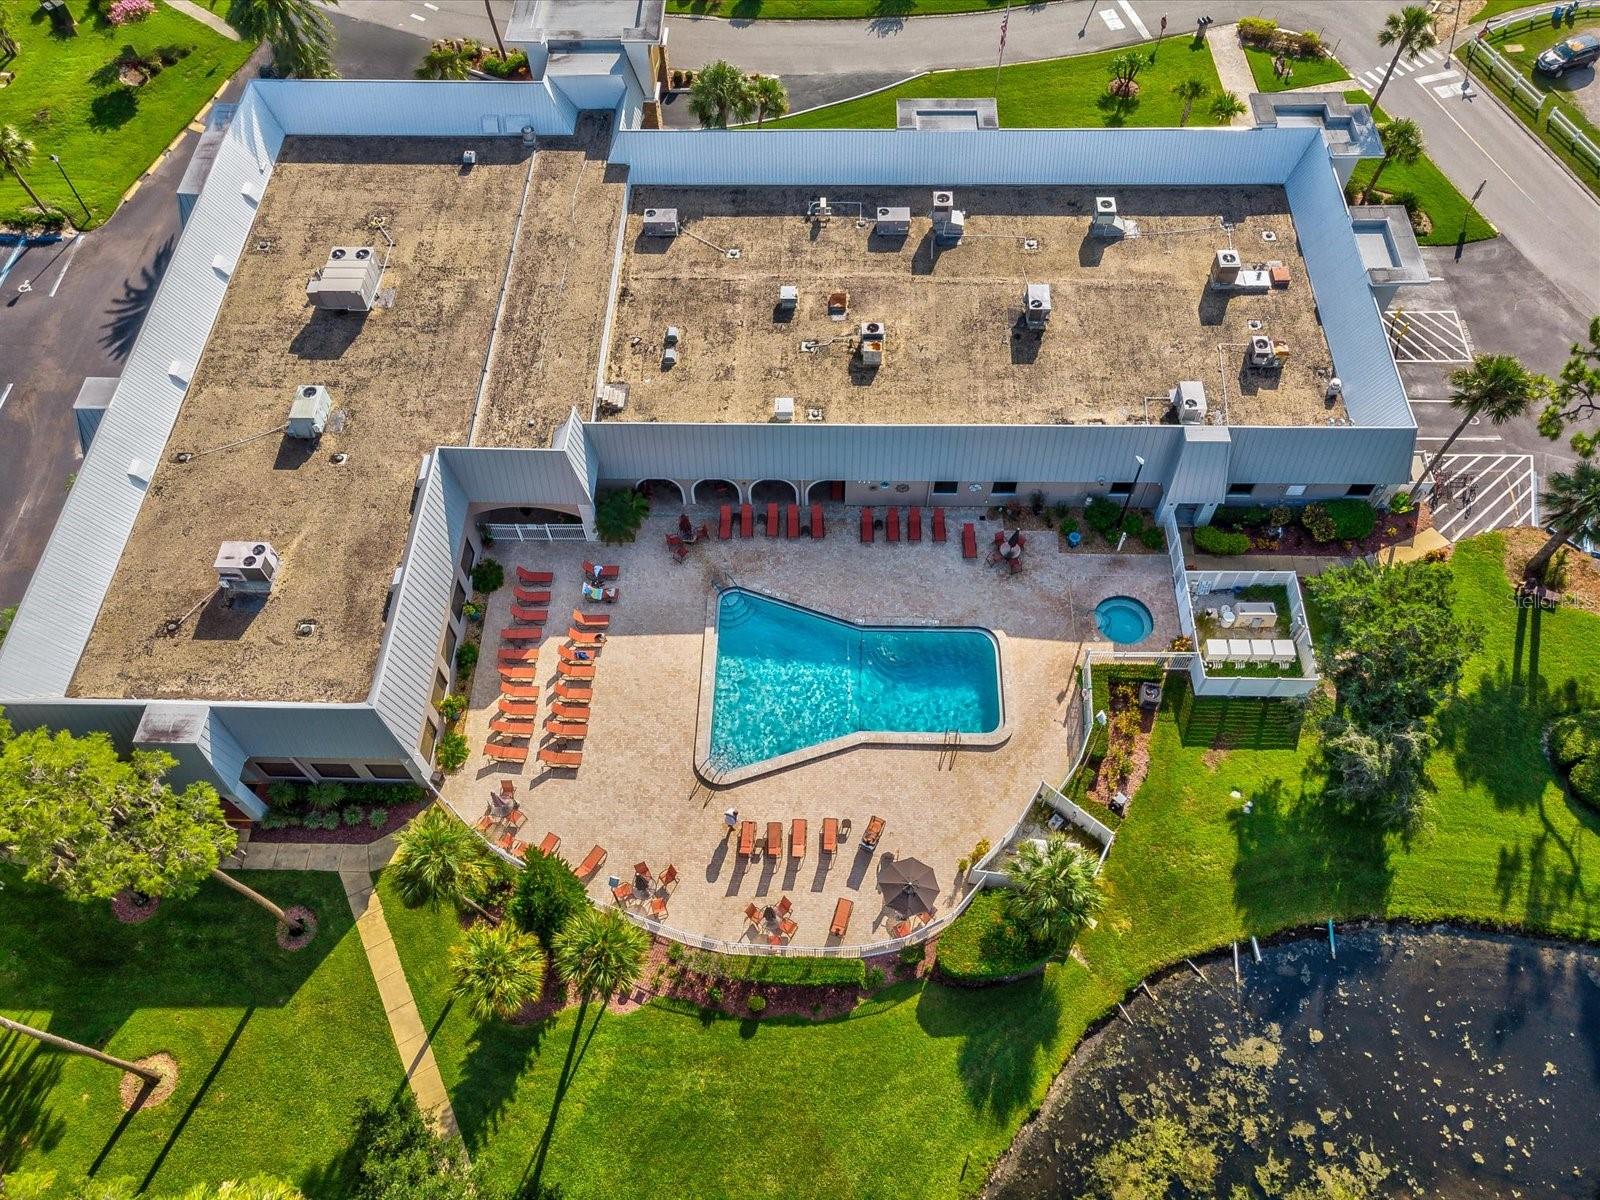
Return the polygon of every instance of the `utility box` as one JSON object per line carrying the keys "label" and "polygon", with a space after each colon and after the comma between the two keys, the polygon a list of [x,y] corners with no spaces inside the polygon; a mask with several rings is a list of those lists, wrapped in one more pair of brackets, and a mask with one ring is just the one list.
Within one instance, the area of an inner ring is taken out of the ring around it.
{"label": "utility box", "polygon": [[1116,199],[1111,196],[1097,196],[1094,202],[1094,211],[1090,228],[1090,236],[1112,239],[1117,239],[1127,236],[1130,231],[1130,225],[1119,216]]}
{"label": "utility box", "polygon": [[219,585],[225,592],[249,595],[266,595],[270,592],[281,562],[269,542],[225,541],[221,545],[214,563]]}
{"label": "utility box", "polygon": [[876,210],[876,219],[874,231],[877,235],[887,238],[903,238],[909,235],[911,223],[911,211],[909,206],[879,206]]}
{"label": "utility box", "polygon": [[678,211],[674,206],[669,208],[645,208],[643,215],[642,233],[647,237],[675,237],[680,231]]}
{"label": "utility box", "polygon": [[798,299],[798,289],[796,284],[783,284],[779,286],[777,306],[779,311],[791,315],[797,307]]}
{"label": "utility box", "polygon": [[297,388],[285,428],[285,436],[302,440],[315,441],[324,433],[331,410],[331,397],[326,387],[319,385],[303,385]]}
{"label": "utility box", "polygon": [[1051,286],[1046,283],[1030,283],[1026,285],[1024,299],[1024,322],[1028,329],[1041,332],[1046,328],[1052,309]]}
{"label": "utility box", "polygon": [[773,421],[781,423],[790,423],[794,420],[795,406],[794,397],[781,396],[774,399],[773,412]]}
{"label": "utility box", "polygon": [[372,247],[335,246],[330,252],[326,264],[314,274],[306,288],[307,297],[315,307],[337,311],[365,312],[371,310],[376,300],[382,273],[382,263]]}
{"label": "utility box", "polygon": [[1212,287],[1218,289],[1231,289],[1237,282],[1242,266],[1241,258],[1236,250],[1224,248],[1216,251],[1210,272],[1210,282]]}

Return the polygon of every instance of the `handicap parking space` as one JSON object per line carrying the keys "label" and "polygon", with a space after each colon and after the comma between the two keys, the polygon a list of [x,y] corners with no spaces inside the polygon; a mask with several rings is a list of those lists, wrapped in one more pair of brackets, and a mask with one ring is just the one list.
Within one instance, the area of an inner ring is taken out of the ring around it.
{"label": "handicap parking space", "polygon": [[80,246],[86,239],[85,234],[72,237],[43,240],[15,240],[0,244],[0,291],[5,307],[12,308],[29,301],[54,299]]}

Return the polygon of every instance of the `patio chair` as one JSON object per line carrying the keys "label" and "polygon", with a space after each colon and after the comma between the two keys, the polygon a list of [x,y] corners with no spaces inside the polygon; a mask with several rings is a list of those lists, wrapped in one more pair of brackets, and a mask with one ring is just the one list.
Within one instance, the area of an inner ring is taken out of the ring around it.
{"label": "patio chair", "polygon": [[663,892],[670,892],[678,880],[678,874],[675,865],[669,864],[657,881],[658,889]]}
{"label": "patio chair", "polygon": [[591,631],[573,626],[569,626],[568,640],[576,645],[588,648],[597,648],[603,645],[606,634],[601,631]]}
{"label": "patio chair", "polygon": [[553,856],[559,847],[561,838],[553,832],[547,832],[538,848],[541,853],[547,856]]}
{"label": "patio chair", "polygon": [[491,808],[486,810],[474,824],[473,829],[478,832],[482,833],[486,833],[498,822]]}
{"label": "patio chair", "polygon": [[556,683],[553,689],[554,694],[562,700],[578,703],[587,703],[592,700],[592,688],[582,687],[561,680]]}
{"label": "patio chair", "polygon": [[518,603],[534,605],[544,605],[550,603],[551,595],[550,590],[525,588],[520,585],[513,585],[513,597]]}
{"label": "patio chair", "polygon": [[599,868],[606,858],[607,852],[602,846],[596,844],[584,859],[575,873],[581,878],[591,877]]}
{"label": "patio chair", "polygon": [[886,513],[886,541],[890,543],[898,543],[900,539],[900,511],[898,507],[890,506]]}
{"label": "patio chair", "polygon": [[828,817],[824,819],[822,824],[820,848],[822,853],[831,854],[836,852],[838,839],[839,827],[837,818]]}
{"label": "patio chair", "polygon": [[977,558],[977,547],[975,525],[970,522],[963,524],[962,535],[962,548],[963,558],[969,560]]}
{"label": "patio chair", "polygon": [[[613,580],[618,578],[620,574],[620,565],[604,565],[599,568],[601,578],[607,580]],[[594,563],[584,560],[583,565],[583,572],[586,579],[595,579],[596,567]]]}
{"label": "patio chair", "polygon": [[504,850],[520,861],[525,861],[527,847],[526,843],[511,834],[507,834],[500,842],[500,848]]}
{"label": "patio chair", "polygon": [[484,753],[487,758],[500,762],[519,764],[526,762],[528,755],[528,747],[524,745],[512,745],[501,743],[489,742],[484,745]]}
{"label": "patio chair", "polygon": [[740,537],[749,539],[753,534],[753,508],[751,504],[745,503],[740,506],[739,518],[740,522]]}
{"label": "patio chair", "polygon": [[787,895],[783,895],[774,907],[774,911],[779,918],[787,917],[793,906],[791,899]]}
{"label": "patio chair", "polygon": [[800,859],[804,857],[808,829],[807,822],[804,818],[793,819],[791,825],[790,848],[790,859]]}
{"label": "patio chair", "polygon": [[876,850],[885,827],[885,819],[875,815],[870,818],[867,826],[860,839],[860,847],[870,853]]}
{"label": "patio chair", "polygon": [[860,541],[868,545],[875,540],[875,531],[873,511],[872,507],[864,507],[861,511],[860,528]]}
{"label": "patio chair", "polygon": [[542,625],[548,620],[548,610],[543,608],[530,608],[513,603],[510,607],[510,615],[514,621],[523,624]]}
{"label": "patio chair", "polygon": [[798,928],[798,923],[791,919],[784,918],[779,921],[779,929],[782,936],[785,940],[792,939]]}
{"label": "patio chair", "polygon": [[748,904],[744,912],[747,922],[752,925],[759,926],[764,918],[761,909],[752,902]]}
{"label": "patio chair", "polygon": [[920,507],[914,507],[908,508],[907,517],[907,526],[906,537],[908,542],[920,543],[922,536],[922,515]]}
{"label": "patio chair", "polygon": [[768,502],[766,509],[766,530],[769,537],[779,537],[779,502]]}
{"label": "patio chair", "polygon": [[842,937],[846,936],[853,907],[853,903],[850,899],[842,897],[837,900],[830,924],[829,931],[831,936]]}
{"label": "patio chair", "polygon": [[514,801],[515,795],[515,780],[506,779],[500,781],[499,788],[499,793],[501,798]]}
{"label": "patio chair", "polygon": [[516,739],[526,739],[531,737],[534,731],[534,723],[530,720],[517,720],[497,717],[490,720],[489,727],[491,734]]}
{"label": "patio chair", "polygon": [[585,739],[587,734],[587,724],[583,722],[563,722],[552,717],[545,722],[543,728],[546,734],[565,741],[581,741]]}
{"label": "patio chair", "polygon": [[515,700],[537,700],[540,696],[540,690],[537,685],[521,684],[510,684],[502,682],[500,693],[503,698]]}
{"label": "patio chair", "polygon": [[558,663],[558,671],[562,679],[576,681],[592,681],[595,677],[595,669],[592,664]]}
{"label": "patio chair", "polygon": [[633,868],[633,873],[636,878],[641,878],[647,881],[652,878],[647,862],[642,861],[635,864]]}
{"label": "patio chair", "polygon": [[585,613],[579,609],[573,609],[571,622],[574,626],[584,629],[603,630],[609,628],[612,619],[610,614],[603,614]]}
{"label": "patio chair", "polygon": [[535,646],[517,646],[513,647],[503,647],[498,651],[497,660],[500,664],[514,666],[535,663],[539,656],[539,649]]}
{"label": "patio chair", "polygon": [[654,919],[664,919],[667,915],[667,901],[659,895],[650,898],[647,904],[647,914]]}
{"label": "patio chair", "polygon": [[548,585],[553,582],[554,576],[552,572],[544,571],[535,571],[527,570],[519,565],[515,567],[515,572],[518,582],[525,585]]}
{"label": "patio chair", "polygon": [[934,543],[944,543],[947,539],[946,519],[944,509],[935,507],[932,511],[932,517],[931,522],[932,526],[931,539]]}
{"label": "patio chair", "polygon": [[536,671],[533,667],[523,666],[508,666],[502,665],[498,667],[500,677],[503,682],[518,683],[534,682],[536,676]]}
{"label": "patio chair", "polygon": [[723,540],[729,540],[732,536],[732,505],[724,504],[720,508],[718,537]]}
{"label": "patio chair", "polygon": [[533,626],[515,626],[504,628],[501,632],[501,642],[536,643],[542,639],[543,631],[541,627]]}
{"label": "patio chair", "polygon": [[534,718],[537,714],[537,705],[513,702],[502,698],[498,701],[497,710],[501,716],[523,718]]}
{"label": "patio chair", "polygon": [[[537,757],[540,762],[552,768],[575,770],[581,766],[583,756],[581,751],[560,751],[542,747],[538,752]],[[526,758],[525,747],[523,753]]]}
{"label": "patio chair", "polygon": [[908,936],[915,929],[912,921],[908,918],[899,922],[892,927],[891,933],[894,938],[903,938]]}
{"label": "patio chair", "polygon": [[631,884],[625,883],[620,883],[612,888],[612,894],[618,903],[625,906],[634,899],[634,890]]}
{"label": "patio chair", "polygon": [[791,503],[786,507],[786,535],[790,540],[800,537],[800,523],[799,508],[797,504]]}
{"label": "patio chair", "polygon": [[767,942],[770,946],[779,947],[783,945],[783,939],[778,933],[769,933],[767,936]]}

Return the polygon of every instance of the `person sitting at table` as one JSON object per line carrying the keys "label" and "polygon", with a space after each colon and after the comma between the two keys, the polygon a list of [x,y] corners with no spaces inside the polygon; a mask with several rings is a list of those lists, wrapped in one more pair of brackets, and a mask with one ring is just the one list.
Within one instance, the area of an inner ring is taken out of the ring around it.
{"label": "person sitting at table", "polygon": [[678,522],[678,529],[680,533],[685,539],[692,540],[693,534],[693,525],[686,513],[681,513]]}

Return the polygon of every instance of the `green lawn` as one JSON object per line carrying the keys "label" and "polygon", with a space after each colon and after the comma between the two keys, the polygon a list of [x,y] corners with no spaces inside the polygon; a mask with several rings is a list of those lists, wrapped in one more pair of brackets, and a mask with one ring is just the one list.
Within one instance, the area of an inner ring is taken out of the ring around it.
{"label": "green lawn", "polygon": [[1342,81],[1350,78],[1348,71],[1338,60],[1330,55],[1307,57],[1286,56],[1285,61],[1292,71],[1292,76],[1286,79],[1274,74],[1273,65],[1276,56],[1270,51],[1244,45],[1243,49],[1258,91],[1270,93]]}
{"label": "green lawn", "polygon": [[1006,0],[668,0],[667,11],[672,14],[707,15],[742,20],[761,18],[776,19],[868,19],[895,20],[909,16],[1005,10]]}
{"label": "green lawn", "polygon": [[310,947],[294,955],[277,949],[270,915],[219,885],[208,883],[192,901],[165,904],[149,922],[131,927],[116,923],[107,904],[73,905],[53,891],[22,883],[10,867],[0,870],[0,1012],[128,1059],[166,1049],[181,1064],[177,1092],[163,1105],[126,1119],[117,1099],[118,1071],[86,1059],[49,1050],[22,1036],[0,1036],[0,1176],[14,1169],[56,1171],[61,1184],[92,1169],[102,1179],[128,1177],[171,1193],[199,1183],[266,1172],[293,1178],[315,1198],[348,1193],[339,1157],[358,1098],[387,1099],[401,1080],[400,1063],[337,875],[251,871],[247,882],[282,903],[306,903],[317,913],[321,929]]}
{"label": "green lawn", "polygon": [[[1473,242],[1498,237],[1497,231],[1425,154],[1411,165],[1394,162],[1384,169],[1379,185],[1380,190],[1393,194],[1412,193],[1422,211],[1429,216],[1433,227],[1428,234],[1417,234],[1422,245],[1455,245],[1458,241]],[[1357,190],[1372,178],[1379,164],[1374,161],[1358,164],[1351,180],[1351,190]],[[1360,88],[1343,92],[1347,101],[1370,104],[1370,95]],[[1380,109],[1375,115],[1381,125],[1389,118]]]}
{"label": "green lawn", "polygon": [[989,889],[978,893],[966,910],[941,936],[938,943],[937,962],[941,976],[962,981],[986,981],[1019,975],[1040,965],[1044,957],[1037,946],[1006,916],[1003,890]]}
{"label": "green lawn", "polygon": [[[536,1028],[477,1024],[448,1003],[443,954],[460,929],[450,913],[405,909],[384,883],[385,909],[469,1144],[502,1183],[528,1177],[549,1131],[544,1180],[561,1183],[569,1200],[614,1196],[646,1178],[655,1191],[708,1198],[954,1196],[974,1193],[1088,1025],[1152,969],[1248,935],[1370,913],[1420,919],[1455,918],[1600,938],[1600,885],[1587,865],[1600,853],[1600,816],[1569,803],[1541,756],[1540,730],[1551,712],[1600,695],[1600,618],[1569,610],[1536,615],[1514,608],[1496,535],[1457,548],[1459,609],[1488,629],[1484,650],[1471,662],[1461,695],[1443,714],[1444,743],[1430,767],[1436,795],[1429,826],[1407,846],[1334,818],[1323,808],[1314,736],[1297,732],[1296,710],[1260,702],[1197,702],[1181,684],[1169,685],[1154,736],[1152,769],[1106,865],[1108,909],[1076,946],[1088,966],[1069,960],[1012,986],[971,991],[932,984],[896,984],[846,1018],[822,1023],[707,1018],[658,1005],[578,1031],[572,1011]],[[570,1051],[576,1064],[559,1104],[556,1088]]]}
{"label": "green lawn", "polygon": [[[1156,62],[1139,75],[1140,94],[1128,102],[1115,101],[1106,91],[1113,51],[1003,67],[997,99],[1001,127],[1177,126],[1184,106],[1171,90],[1179,81],[1193,76],[1201,79],[1215,96],[1221,86],[1208,48],[1185,37],[1166,40],[1156,53]],[[896,101],[901,98],[984,97],[996,95],[993,68],[932,72],[881,92],[766,123],[765,128],[893,128],[896,123]],[[1194,125],[1215,125],[1201,100],[1190,119]]]}
{"label": "green lawn", "polygon": [[[1468,22],[1484,21],[1508,13],[1536,7],[1525,0],[1484,0],[1476,10],[1463,15]],[[1555,7],[1554,3],[1543,6],[1546,11]]]}
{"label": "green lawn", "polygon": [[[229,41],[200,23],[163,5],[146,21],[117,29],[92,15],[90,0],[70,0],[79,25],[76,37],[56,38],[34,0],[1,0],[21,45],[21,54],[0,68],[15,72],[16,80],[0,92],[0,113],[35,145],[34,165],[25,175],[41,199],[82,221],[84,215],[48,155],[56,153],[99,224],[114,212],[123,194],[239,68],[253,51],[250,44]],[[125,88],[116,80],[114,61],[127,44],[143,55],[163,46],[190,46],[193,52],[137,88]],[[18,220],[32,202],[10,174],[0,181],[0,225]]]}

